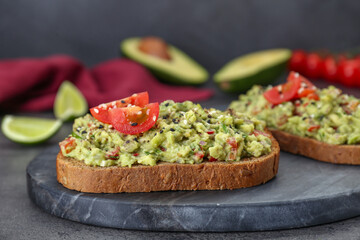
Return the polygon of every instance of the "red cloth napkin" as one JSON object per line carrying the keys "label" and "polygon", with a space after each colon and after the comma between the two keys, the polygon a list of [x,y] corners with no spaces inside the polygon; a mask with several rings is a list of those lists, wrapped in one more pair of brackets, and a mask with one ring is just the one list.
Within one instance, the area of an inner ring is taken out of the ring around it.
{"label": "red cloth napkin", "polygon": [[66,80],[73,82],[80,90],[84,95],[87,100],[90,107],[95,106],[101,103],[108,102],[126,97],[138,92],[149,91],[150,102],[160,102],[169,99],[176,101],[182,101],[189,100],[194,101],[205,100],[209,98],[213,95],[213,91],[206,89],[201,89],[193,87],[177,86],[167,85],[159,82],[149,71],[139,64],[130,60],[124,59],[114,59],[100,64],[91,69],[86,68],[82,63],[71,57],[63,55],[56,55],[46,58],[27,58],[21,59],[0,61],[0,109],[6,110],[35,111],[39,111],[52,109],[55,97],[58,89],[62,82]]}

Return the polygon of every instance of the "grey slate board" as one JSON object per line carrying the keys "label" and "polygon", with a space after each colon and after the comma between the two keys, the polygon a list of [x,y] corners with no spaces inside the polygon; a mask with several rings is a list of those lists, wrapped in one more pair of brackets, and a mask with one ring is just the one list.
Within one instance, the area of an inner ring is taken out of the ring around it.
{"label": "grey slate board", "polygon": [[28,193],[33,202],[46,212],[62,218],[93,225],[126,229],[172,231],[199,231],[203,232],[246,231],[285,229],[303,227],[332,222],[360,215],[360,166],[335,165],[321,162],[283,152],[281,153],[279,171],[277,176],[266,184],[246,189],[215,191],[186,191],[141,193],[95,194],[82,193],[66,189],[56,181],[56,155],[59,149],[57,145],[47,149],[35,158],[27,167],[27,181]]}

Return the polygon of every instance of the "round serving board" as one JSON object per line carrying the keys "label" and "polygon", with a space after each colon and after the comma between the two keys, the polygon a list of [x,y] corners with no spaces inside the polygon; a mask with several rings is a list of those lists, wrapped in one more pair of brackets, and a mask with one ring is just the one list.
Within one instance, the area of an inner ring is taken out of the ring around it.
{"label": "round serving board", "polygon": [[27,167],[27,183],[29,195],[33,202],[45,211],[59,217],[83,223],[100,226],[127,229],[179,231],[208,231],[213,232],[270,230],[303,227],[332,222],[360,215],[360,166],[336,165],[320,162],[281,151],[279,171],[277,176],[266,184],[246,189],[215,191],[184,191],[141,193],[96,194],[81,193],[64,188],[56,179],[56,156],[60,148],[56,145],[47,149],[35,158]]}

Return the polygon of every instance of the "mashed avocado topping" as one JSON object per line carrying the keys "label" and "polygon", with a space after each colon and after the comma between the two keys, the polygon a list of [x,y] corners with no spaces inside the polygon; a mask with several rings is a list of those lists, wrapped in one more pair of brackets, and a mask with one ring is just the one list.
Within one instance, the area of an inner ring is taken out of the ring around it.
{"label": "mashed avocado topping", "polygon": [[265,122],[244,114],[230,110],[224,112],[214,109],[203,109],[200,105],[187,101],[179,104],[169,100],[160,104],[160,110],[159,117],[156,123],[149,131],[136,135],[126,135],[118,132],[111,125],[100,122],[88,114],[75,120],[72,135],[60,143],[62,155],[84,161],[86,165],[107,166],[117,165],[130,167],[137,164],[148,165],[155,165],[160,161],[174,163],[192,164],[207,161],[224,161],[228,162],[237,161],[247,157],[257,157],[268,154],[271,150],[271,140],[264,130]]}
{"label": "mashed avocado topping", "polygon": [[331,144],[356,144],[360,143],[360,114],[359,99],[342,93],[340,89],[330,86],[324,89],[317,89],[315,93],[319,96],[319,100],[310,99],[306,97],[291,101],[284,102],[280,104],[276,105],[271,104],[264,98],[263,93],[267,90],[260,86],[255,86],[244,95],[240,95],[239,100],[231,103],[229,107],[233,110],[246,113],[256,117],[261,120],[265,121],[268,127],[280,130],[303,137],[308,137]]}

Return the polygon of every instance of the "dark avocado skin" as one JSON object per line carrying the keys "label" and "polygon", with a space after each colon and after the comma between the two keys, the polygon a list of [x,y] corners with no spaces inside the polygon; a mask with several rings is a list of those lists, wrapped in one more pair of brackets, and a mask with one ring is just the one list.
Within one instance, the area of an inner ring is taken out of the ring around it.
{"label": "dark avocado skin", "polygon": [[285,62],[277,64],[273,66],[260,71],[257,73],[248,77],[238,79],[234,79],[230,81],[216,81],[216,83],[220,89],[221,89],[226,92],[233,93],[241,93],[245,92],[250,89],[253,85],[261,85],[265,86],[270,84],[274,82],[286,69],[287,65],[287,61],[285,61]]}
{"label": "dark avocado skin", "polygon": [[[206,81],[200,82],[195,82],[183,79],[173,75],[172,74],[158,69],[150,66],[146,66],[140,63],[138,63],[145,67],[162,82],[177,85],[200,85],[206,82],[207,79],[204,80]],[[134,60],[126,54],[126,52],[121,49],[120,50],[120,55],[123,56],[123,57],[131,60],[136,62],[138,61]]]}

